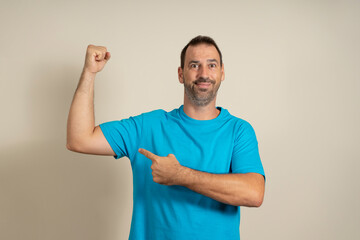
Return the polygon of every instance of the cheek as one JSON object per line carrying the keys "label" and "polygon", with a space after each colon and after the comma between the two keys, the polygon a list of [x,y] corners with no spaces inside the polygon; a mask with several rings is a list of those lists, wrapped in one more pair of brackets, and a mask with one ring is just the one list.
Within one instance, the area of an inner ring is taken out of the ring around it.
{"label": "cheek", "polygon": [[195,78],[196,80],[196,74],[192,73],[187,73],[187,74],[183,76],[183,79],[185,83],[185,78],[187,82],[191,81],[190,82],[194,80]]}
{"label": "cheek", "polygon": [[214,78],[222,80],[222,72],[221,71],[217,71],[213,73]]}

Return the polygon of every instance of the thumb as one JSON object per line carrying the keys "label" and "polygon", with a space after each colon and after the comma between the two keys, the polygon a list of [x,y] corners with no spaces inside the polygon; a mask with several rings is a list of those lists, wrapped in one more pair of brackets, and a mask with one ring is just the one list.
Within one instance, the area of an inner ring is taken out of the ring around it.
{"label": "thumb", "polygon": [[110,52],[106,52],[105,56],[104,60],[105,58],[105,61],[108,61],[111,57],[111,56]]}

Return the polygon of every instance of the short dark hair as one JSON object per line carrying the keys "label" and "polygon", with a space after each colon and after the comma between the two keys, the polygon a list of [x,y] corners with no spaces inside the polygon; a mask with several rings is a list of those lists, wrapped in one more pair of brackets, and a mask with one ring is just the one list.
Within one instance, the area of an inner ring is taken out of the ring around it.
{"label": "short dark hair", "polygon": [[222,60],[222,54],[219,48],[216,43],[212,38],[207,36],[203,36],[199,35],[191,40],[183,49],[181,52],[181,57],[180,55],[181,61],[181,67],[183,70],[185,62],[185,57],[186,51],[189,46],[195,46],[201,44],[205,44],[212,45],[215,47],[219,54],[220,58],[220,63],[221,67],[223,63]]}

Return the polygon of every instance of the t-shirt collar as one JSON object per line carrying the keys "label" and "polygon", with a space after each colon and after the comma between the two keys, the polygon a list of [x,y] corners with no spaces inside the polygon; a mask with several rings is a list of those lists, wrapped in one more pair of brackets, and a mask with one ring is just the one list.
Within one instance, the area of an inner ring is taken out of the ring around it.
{"label": "t-shirt collar", "polygon": [[229,114],[227,110],[219,106],[217,106],[217,109],[220,110],[220,113],[216,118],[208,120],[200,120],[194,119],[190,117],[184,112],[183,105],[181,105],[179,109],[179,114],[182,119],[187,122],[193,124],[201,125],[205,125],[217,123],[225,119],[228,114]]}

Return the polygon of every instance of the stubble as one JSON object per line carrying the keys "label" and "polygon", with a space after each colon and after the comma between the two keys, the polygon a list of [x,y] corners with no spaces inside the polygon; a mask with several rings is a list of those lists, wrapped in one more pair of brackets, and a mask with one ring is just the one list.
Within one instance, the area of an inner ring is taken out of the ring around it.
{"label": "stubble", "polygon": [[[215,80],[200,78],[195,81],[192,83],[188,83],[184,78],[184,85],[185,93],[186,95],[193,104],[200,107],[206,106],[216,97],[218,90],[220,86],[220,81],[218,85],[217,86]],[[206,89],[198,88],[197,89],[196,84],[201,82],[205,82],[213,84],[211,89]]]}

